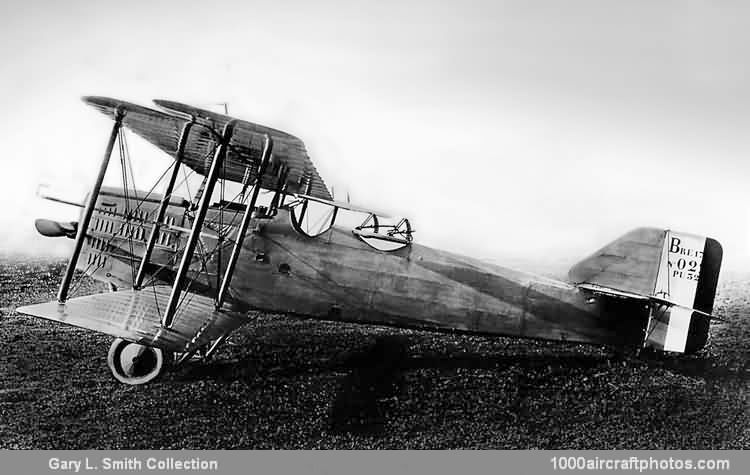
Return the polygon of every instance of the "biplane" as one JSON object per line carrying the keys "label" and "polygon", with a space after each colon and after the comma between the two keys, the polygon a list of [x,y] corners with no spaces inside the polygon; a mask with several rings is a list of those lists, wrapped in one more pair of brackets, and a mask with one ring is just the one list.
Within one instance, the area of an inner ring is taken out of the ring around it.
{"label": "biplane", "polygon": [[[540,277],[417,244],[410,220],[335,200],[313,164],[302,141],[286,132],[176,102],[157,100],[155,109],[105,97],[84,97],[83,101],[114,121],[94,185],[83,203],[72,203],[82,208],[78,222],[35,221],[42,235],[76,240],[55,301],[20,307],[18,312],[97,331],[114,336],[107,362],[116,380],[129,384],[146,384],[171,364],[211,357],[237,328],[252,321],[252,311],[276,312],[336,321],[586,343],[628,349],[650,348],[667,352],[694,353],[707,343],[723,249],[715,239],[665,229],[641,228],[629,232],[572,267],[566,282]],[[172,158],[161,178],[148,190],[135,190],[122,157],[125,129],[146,140]],[[109,284],[112,291],[76,297],[74,281],[81,274]],[[102,186],[116,143],[121,153],[122,187]],[[199,188],[185,199],[174,192],[182,169],[201,179]],[[358,225],[341,225],[344,213],[355,218]],[[224,191],[230,183],[238,191],[230,199]]]}

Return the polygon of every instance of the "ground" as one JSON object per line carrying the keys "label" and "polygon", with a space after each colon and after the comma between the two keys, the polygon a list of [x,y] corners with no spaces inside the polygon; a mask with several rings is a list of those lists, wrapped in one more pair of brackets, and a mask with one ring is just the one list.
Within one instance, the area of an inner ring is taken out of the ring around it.
{"label": "ground", "polygon": [[[105,363],[111,337],[17,314],[16,306],[54,299],[65,262],[49,259],[4,257],[0,263],[0,448],[66,449],[401,448],[681,449],[750,449],[750,275],[723,275],[715,311],[729,322],[712,326],[712,337],[706,349],[693,356],[620,355],[601,347],[425,332],[324,322],[261,313],[253,323],[242,328],[211,364],[190,363],[145,386],[131,387],[116,382]],[[82,278],[78,294],[103,291],[103,285]]]}

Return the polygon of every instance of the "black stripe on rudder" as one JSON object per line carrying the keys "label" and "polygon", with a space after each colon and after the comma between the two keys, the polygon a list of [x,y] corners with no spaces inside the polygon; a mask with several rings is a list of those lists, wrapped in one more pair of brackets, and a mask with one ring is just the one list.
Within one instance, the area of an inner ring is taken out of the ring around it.
{"label": "black stripe on rudder", "polygon": [[706,316],[696,312],[692,312],[687,335],[684,352],[687,354],[695,353],[704,347],[708,339],[710,320]]}
{"label": "black stripe on rudder", "polygon": [[[721,246],[718,242],[707,237],[701,264],[699,278],[694,299],[693,308],[710,314],[712,312],[723,253]],[[685,349],[685,353],[693,353],[703,348],[707,341],[710,323],[710,318],[694,312],[691,317]]]}
{"label": "black stripe on rudder", "polygon": [[712,312],[723,254],[722,246],[716,240],[706,237],[703,256],[700,268],[699,279],[697,284],[693,307],[698,310],[708,313]]}

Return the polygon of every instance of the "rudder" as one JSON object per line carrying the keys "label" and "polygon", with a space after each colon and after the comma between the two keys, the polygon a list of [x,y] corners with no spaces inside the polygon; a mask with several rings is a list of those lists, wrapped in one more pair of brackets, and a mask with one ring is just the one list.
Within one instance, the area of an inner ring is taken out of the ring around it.
{"label": "rudder", "polygon": [[710,319],[714,304],[723,253],[721,245],[715,239],[671,231],[666,231],[663,251],[654,293],[655,299],[663,299],[664,303],[656,302],[653,309],[644,346],[660,350],[690,353],[697,351],[704,347],[708,338]]}

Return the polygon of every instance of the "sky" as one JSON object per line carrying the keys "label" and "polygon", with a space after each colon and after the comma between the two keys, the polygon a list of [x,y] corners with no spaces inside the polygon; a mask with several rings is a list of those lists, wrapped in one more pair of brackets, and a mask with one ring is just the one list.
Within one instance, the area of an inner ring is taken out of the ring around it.
{"label": "sky", "polygon": [[[231,115],[284,130],[302,138],[320,173],[339,198],[349,192],[352,202],[409,216],[419,243],[498,262],[573,263],[634,227],[656,226],[714,237],[724,245],[724,268],[743,269],[750,261],[750,213],[747,187],[750,119],[750,6],[747,2],[671,1],[270,1],[64,2],[23,0],[0,5],[0,143],[4,148],[0,178],[0,245],[4,251],[66,254],[73,241],[43,239],[33,230],[34,217],[75,220],[78,210],[36,199],[37,184],[46,183],[60,196],[80,201],[93,183],[112,122],[80,101],[82,95],[106,95],[146,105],[153,99],[168,99],[208,108],[227,102]],[[150,189],[153,173],[168,165],[168,158],[133,136],[130,141],[138,186]]]}

